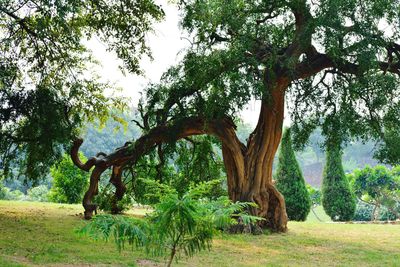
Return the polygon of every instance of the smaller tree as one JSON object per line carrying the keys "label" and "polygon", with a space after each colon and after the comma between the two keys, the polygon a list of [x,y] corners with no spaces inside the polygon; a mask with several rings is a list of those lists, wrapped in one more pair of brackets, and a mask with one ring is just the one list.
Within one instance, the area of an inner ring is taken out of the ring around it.
{"label": "smaller tree", "polygon": [[379,165],[373,168],[367,166],[361,170],[358,169],[348,176],[352,183],[353,190],[357,197],[362,201],[373,206],[371,213],[371,220],[377,220],[381,208],[385,207],[398,218],[400,217],[396,208],[400,201],[400,174],[400,166],[390,171],[384,166]]}
{"label": "smaller tree", "polygon": [[311,207],[311,200],[300,168],[295,155],[292,145],[290,129],[286,129],[283,135],[279,154],[277,171],[275,175],[277,189],[282,193],[285,199],[287,213],[289,220],[302,221],[306,220]]}
{"label": "smaller tree", "polygon": [[[75,167],[70,157],[66,153],[60,162],[51,167],[50,172],[53,179],[52,187],[49,194],[49,200],[54,202],[63,203],[70,203],[68,204],[78,203],[82,200],[84,192],[88,184],[89,178],[88,173]],[[82,154],[79,155],[82,160],[86,160]]]}
{"label": "smaller tree", "polygon": [[349,183],[345,175],[342,164],[342,152],[340,144],[331,142],[326,145],[326,164],[324,170],[322,188],[322,204],[325,211],[331,218],[334,221],[347,221],[352,219],[354,215],[356,207],[355,197],[351,191]]}
{"label": "smaller tree", "polygon": [[322,221],[320,217],[317,214],[314,209],[320,205],[321,205],[321,190],[312,186],[308,184],[306,185],[311,201],[312,205],[311,206],[311,210],[315,216],[319,221]]}

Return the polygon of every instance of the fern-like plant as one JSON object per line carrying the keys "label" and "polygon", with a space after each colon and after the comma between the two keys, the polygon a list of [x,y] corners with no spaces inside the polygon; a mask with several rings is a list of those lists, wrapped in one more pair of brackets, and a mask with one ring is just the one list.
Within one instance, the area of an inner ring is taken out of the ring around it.
{"label": "fern-like plant", "polygon": [[117,246],[118,250],[123,250],[126,244],[138,249],[142,249],[148,254],[155,256],[168,255],[167,266],[171,266],[174,260],[179,258],[182,253],[189,257],[200,251],[210,249],[213,238],[218,231],[222,229],[226,229],[239,221],[244,224],[253,224],[262,218],[249,215],[246,212],[250,205],[255,205],[250,203],[231,203],[227,197],[223,197],[213,200],[202,198],[212,185],[212,182],[201,184],[195,188],[191,188],[186,194],[180,197],[176,191],[172,190],[167,194],[160,198],[160,202],[154,206],[154,211],[149,215],[142,219],[119,216],[105,215],[101,215],[95,216],[93,220],[83,228],[81,232],[89,235],[95,238],[102,238],[106,240],[113,238]]}

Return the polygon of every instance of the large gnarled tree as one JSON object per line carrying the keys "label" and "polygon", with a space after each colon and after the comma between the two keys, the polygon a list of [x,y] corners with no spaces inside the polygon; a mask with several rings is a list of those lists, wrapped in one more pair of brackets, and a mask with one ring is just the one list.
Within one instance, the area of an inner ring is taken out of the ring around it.
{"label": "large gnarled tree", "polygon": [[[182,62],[168,71],[163,77],[159,85],[150,85],[139,108],[141,120],[137,122],[143,129],[143,136],[107,155],[101,153],[82,164],[76,155],[82,140],[75,141],[72,151],[76,166],[88,171],[93,167],[89,190],[84,197],[85,216],[89,219],[96,207],[91,201],[97,190],[100,175],[108,168],[113,168],[111,182],[117,187],[116,194],[120,198],[124,193],[124,186],[120,176],[124,168],[134,165],[140,157],[164,143],[170,143],[194,135],[212,135],[220,140],[227,177],[229,196],[234,201],[251,201],[259,204],[251,213],[266,218],[259,226],[282,232],[287,230],[287,218],[284,199],[273,184],[272,165],[281,137],[286,105],[291,109],[293,128],[298,143],[304,142],[311,130],[320,124],[325,135],[335,135],[343,140],[356,136],[379,139],[385,141],[383,133],[389,129],[398,133],[399,103],[400,45],[396,43],[399,36],[400,26],[398,21],[400,6],[398,1],[383,0],[377,1],[333,0],[309,1],[302,0],[284,1],[209,0],[204,1],[190,0],[179,3],[183,14],[182,25],[190,34],[192,45]],[[244,144],[236,137],[234,120],[239,112],[252,97],[261,100],[261,108],[257,125]]]}

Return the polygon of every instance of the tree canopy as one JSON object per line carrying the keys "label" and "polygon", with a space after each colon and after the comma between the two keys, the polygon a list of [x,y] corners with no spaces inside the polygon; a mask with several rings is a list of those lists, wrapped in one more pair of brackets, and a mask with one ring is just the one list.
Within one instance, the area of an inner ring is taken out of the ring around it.
{"label": "tree canopy", "polygon": [[70,0],[62,1],[51,1],[39,0],[35,1],[3,0],[0,4],[0,158],[6,172],[11,164],[20,164],[29,177],[36,178],[61,156],[61,148],[75,138],[82,123],[97,117],[103,121],[109,114],[110,105],[119,109],[123,103],[122,99],[104,96],[104,90],[111,86],[99,81],[99,77],[90,71],[91,67],[95,63],[87,44],[90,39],[96,37],[106,44],[109,50],[114,51],[123,62],[123,68],[132,73],[140,73],[139,60],[143,54],[151,55],[144,36],[151,28],[153,22],[163,18],[163,11],[152,0],[122,1],[101,0],[81,1]]}

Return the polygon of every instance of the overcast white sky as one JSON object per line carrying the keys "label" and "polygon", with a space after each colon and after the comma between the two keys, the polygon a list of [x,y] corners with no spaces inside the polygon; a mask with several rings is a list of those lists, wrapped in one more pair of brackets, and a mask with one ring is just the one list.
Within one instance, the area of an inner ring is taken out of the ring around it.
{"label": "overcast white sky", "polygon": [[[129,74],[124,76],[118,67],[121,63],[117,58],[115,54],[106,51],[106,46],[96,39],[89,42],[89,46],[93,51],[96,58],[100,61],[101,65],[97,71],[104,79],[113,83],[117,86],[123,89],[122,94],[131,98],[133,106],[136,106],[140,97],[140,93],[149,82],[157,82],[168,67],[175,64],[181,59],[185,49],[191,44],[182,37],[186,37],[179,27],[179,13],[176,6],[166,3],[160,0],[160,2],[166,14],[165,20],[154,26],[155,32],[148,36],[148,43],[151,48],[154,60],[145,59],[141,61],[141,66],[145,73],[145,77]],[[259,110],[259,104],[253,100],[246,109],[242,111],[242,119],[246,122],[255,125],[257,121]]]}

